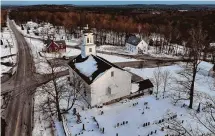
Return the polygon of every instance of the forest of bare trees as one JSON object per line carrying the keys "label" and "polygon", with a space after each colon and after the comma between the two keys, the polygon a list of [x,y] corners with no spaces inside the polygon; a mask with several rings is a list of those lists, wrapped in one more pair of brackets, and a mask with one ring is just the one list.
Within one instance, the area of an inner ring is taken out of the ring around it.
{"label": "forest of bare trees", "polygon": [[165,38],[167,42],[176,43],[180,44],[184,41],[188,41],[189,34],[188,31],[189,29],[198,25],[198,22],[202,22],[203,30],[207,31],[208,35],[207,40],[209,42],[214,42],[215,36],[214,37],[215,26],[213,25],[215,21],[215,11],[211,10],[207,11],[189,11],[185,12],[173,11],[165,11],[159,10],[159,14],[153,14],[150,12],[133,13],[133,11],[128,9],[127,8],[126,13],[128,14],[118,13],[116,8],[113,9],[114,11],[109,10],[105,11],[96,11],[96,8],[94,11],[90,11],[86,8],[73,10],[67,11],[69,10],[62,11],[64,8],[60,10],[53,8],[55,7],[49,8],[47,6],[46,10],[38,8],[33,9],[27,8],[19,9],[19,12],[13,9],[10,13],[10,18],[15,20],[18,24],[25,23],[30,20],[40,23],[41,22],[49,22],[56,26],[64,26],[71,34],[75,33],[87,24],[92,28],[96,28],[96,36],[98,35],[99,39],[96,39],[101,42],[105,41],[106,35],[104,34],[109,33],[114,36],[112,37],[120,40],[115,44],[113,39],[111,44],[116,45],[114,44],[120,45],[124,44],[124,40],[127,34],[134,33],[138,33],[143,36],[148,36],[153,33],[157,33],[162,34]]}

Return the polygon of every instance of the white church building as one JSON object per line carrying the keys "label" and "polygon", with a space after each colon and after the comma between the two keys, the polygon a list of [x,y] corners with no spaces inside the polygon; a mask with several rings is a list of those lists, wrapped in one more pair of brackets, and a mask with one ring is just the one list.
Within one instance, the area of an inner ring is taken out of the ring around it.
{"label": "white church building", "polygon": [[87,102],[88,106],[94,106],[103,104],[117,99],[121,99],[131,94],[132,84],[131,85],[132,79],[132,73],[123,69],[100,57],[96,55],[96,46],[94,43],[93,34],[90,30],[86,30],[84,31],[83,32],[83,42],[81,50],[81,54],[79,55],[68,63],[69,67],[70,79],[74,78],[74,77],[79,79],[83,82],[84,86],[84,100]]}
{"label": "white church building", "polygon": [[125,44],[126,48],[126,51],[131,53],[134,54],[146,54],[148,51],[148,44],[143,40],[139,38],[134,35],[131,35],[126,41],[126,46]]}

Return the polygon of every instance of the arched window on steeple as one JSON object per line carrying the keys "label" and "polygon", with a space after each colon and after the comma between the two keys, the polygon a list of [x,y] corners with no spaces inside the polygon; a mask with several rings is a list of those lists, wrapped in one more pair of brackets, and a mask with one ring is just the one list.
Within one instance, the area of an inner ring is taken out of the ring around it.
{"label": "arched window on steeple", "polygon": [[87,37],[87,43],[89,43],[89,37]]}

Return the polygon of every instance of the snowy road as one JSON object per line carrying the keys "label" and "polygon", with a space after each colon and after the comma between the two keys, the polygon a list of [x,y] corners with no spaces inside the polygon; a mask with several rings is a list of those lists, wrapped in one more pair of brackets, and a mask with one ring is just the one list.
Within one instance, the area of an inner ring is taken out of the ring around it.
{"label": "snowy road", "polygon": [[12,21],[9,21],[9,24],[17,40],[18,50],[18,56],[17,60],[18,62],[17,71],[16,73],[9,81],[2,85],[2,90],[5,90],[5,88],[12,88],[16,89],[12,92],[12,97],[10,102],[5,110],[4,116],[6,120],[7,125],[6,128],[6,136],[30,136],[31,134],[31,127],[32,121],[31,123],[32,117],[31,115],[32,111],[32,101],[33,95],[28,92],[30,92],[36,88],[30,88],[26,89],[22,87],[30,83],[27,81],[30,81],[33,77],[34,66],[33,63],[33,59],[30,52],[28,45],[25,40],[24,38],[18,31],[15,27]]}
{"label": "snowy road", "polygon": [[[46,83],[51,80],[51,76],[48,74],[43,75],[37,74],[35,74],[35,67],[32,55],[31,56],[31,51],[28,45],[28,44],[23,36],[15,27],[12,21],[9,21],[10,26],[15,35],[15,36],[17,40],[18,49],[18,53],[17,62],[18,62],[17,71],[10,80],[2,84],[1,85],[1,95],[6,93],[7,92],[11,92],[11,96],[5,110],[2,113],[2,117],[6,120],[5,136],[30,136],[32,135],[33,113],[33,93],[35,89],[39,86],[44,83]],[[64,76],[69,74],[68,70],[67,70],[56,73],[56,77],[59,77]]]}

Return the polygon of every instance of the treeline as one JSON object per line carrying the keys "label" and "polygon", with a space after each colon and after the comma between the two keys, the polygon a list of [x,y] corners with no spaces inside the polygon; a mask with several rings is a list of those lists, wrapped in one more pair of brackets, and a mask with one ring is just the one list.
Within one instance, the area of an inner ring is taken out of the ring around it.
{"label": "treeline", "polygon": [[6,23],[7,15],[7,10],[1,10],[1,28],[4,27],[6,27]]}
{"label": "treeline", "polygon": [[[96,29],[97,34],[101,43],[106,41],[106,34],[108,33],[112,35],[120,41],[118,44],[123,44],[125,38],[127,34],[133,33],[137,33],[143,36],[143,37],[151,35],[153,33],[157,33],[163,35],[168,42],[181,44],[182,41],[189,41],[188,36],[189,38],[188,32],[190,29],[196,27],[199,22],[201,22],[203,29],[208,35],[207,40],[209,42],[215,42],[215,10],[194,11],[190,11],[182,12],[175,10],[165,10],[163,11],[159,10],[155,11],[155,10],[150,11],[134,12],[133,8],[129,9],[129,8],[124,12],[117,12],[117,8],[113,8],[112,12],[109,8],[103,12],[102,11],[94,10],[87,8],[75,8],[73,7],[69,9],[61,6],[62,11],[56,10],[52,5],[50,9],[46,5],[46,9],[40,10],[39,6],[35,6],[38,8],[26,8],[22,9],[14,10],[10,11],[10,18],[15,20],[18,24],[25,23],[30,20],[34,21],[38,23],[43,22],[49,22],[56,26],[63,26],[69,31],[67,32],[71,34],[75,33],[87,24],[91,27]],[[119,11],[122,11],[121,7]],[[111,41],[114,42],[114,40]]]}

